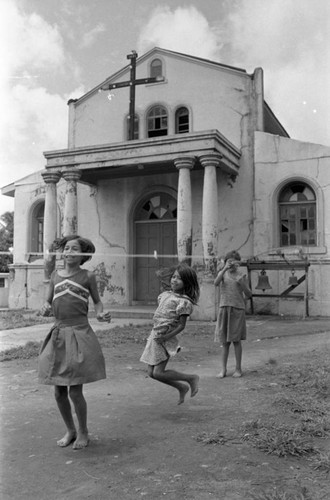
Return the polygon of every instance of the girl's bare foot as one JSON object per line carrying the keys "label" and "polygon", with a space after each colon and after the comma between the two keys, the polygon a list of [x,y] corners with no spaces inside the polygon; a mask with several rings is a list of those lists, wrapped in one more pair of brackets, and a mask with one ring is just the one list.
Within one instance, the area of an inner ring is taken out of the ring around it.
{"label": "girl's bare foot", "polygon": [[79,431],[76,439],[73,444],[73,449],[76,450],[82,449],[88,446],[89,442],[89,439],[88,432],[84,433],[80,432]]}
{"label": "girl's bare foot", "polygon": [[199,376],[198,375],[194,375],[190,383],[191,391],[191,397],[194,397],[198,392],[199,387],[198,386],[199,380]]}
{"label": "girl's bare foot", "polygon": [[67,433],[61,439],[57,441],[57,445],[61,447],[66,447],[72,443],[76,438],[77,436],[76,431],[67,431]]}
{"label": "girl's bare foot", "polygon": [[222,378],[226,377],[226,370],[222,370],[216,377],[218,378]]}
{"label": "girl's bare foot", "polygon": [[240,370],[235,370],[235,371],[232,376],[236,378],[238,378],[242,377],[242,371]]}
{"label": "girl's bare foot", "polygon": [[182,405],[180,404],[184,403],[185,397],[187,393],[189,390],[190,389],[186,386],[183,386],[185,387],[180,390],[179,391],[179,398],[178,405]]}

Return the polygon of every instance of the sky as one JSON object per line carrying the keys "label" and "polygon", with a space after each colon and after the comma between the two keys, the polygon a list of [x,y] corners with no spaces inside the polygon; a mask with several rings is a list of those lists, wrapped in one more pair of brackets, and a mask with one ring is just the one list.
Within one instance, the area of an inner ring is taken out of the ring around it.
{"label": "sky", "polygon": [[[135,49],[140,56],[155,46],[188,54],[245,69],[250,74],[259,66],[264,70],[265,100],[291,137],[298,140],[330,146],[330,0],[36,0],[0,0],[0,180],[0,188],[45,167],[43,151],[67,148],[68,99],[78,98],[127,64],[126,55]],[[0,194],[0,215],[14,208],[14,199]]]}

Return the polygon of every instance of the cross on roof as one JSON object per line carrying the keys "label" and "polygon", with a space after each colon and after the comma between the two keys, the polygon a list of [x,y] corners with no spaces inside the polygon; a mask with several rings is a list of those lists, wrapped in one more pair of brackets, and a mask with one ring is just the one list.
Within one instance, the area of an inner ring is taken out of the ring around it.
{"label": "cross on roof", "polygon": [[129,115],[128,117],[129,121],[129,140],[134,140],[134,128],[135,106],[135,89],[136,85],[163,82],[165,78],[161,76],[145,78],[136,79],[136,60],[138,56],[137,52],[133,50],[132,53],[127,55],[127,59],[131,60],[130,61],[130,80],[128,81],[115,83],[107,85],[102,87],[102,90],[110,90],[118,88],[126,87],[130,87]]}

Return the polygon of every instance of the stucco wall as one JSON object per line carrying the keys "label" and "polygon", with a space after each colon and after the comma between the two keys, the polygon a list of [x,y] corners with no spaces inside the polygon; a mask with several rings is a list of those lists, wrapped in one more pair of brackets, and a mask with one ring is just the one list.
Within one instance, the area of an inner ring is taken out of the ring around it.
{"label": "stucco wall", "polygon": [[[168,129],[168,135],[174,134],[174,114],[178,106],[187,106],[190,111],[191,127],[190,131],[194,132],[211,129],[217,129],[222,133],[235,145],[240,147],[241,139],[241,121],[248,112],[250,104],[251,80],[249,76],[243,72],[233,70],[197,61],[194,62],[172,56],[162,57],[166,82],[158,84],[140,85],[136,87],[136,105],[135,109],[140,118],[140,138],[146,138],[146,115],[150,107],[157,104],[164,105],[169,112]],[[129,89],[126,87],[109,91],[95,91],[75,104],[75,115],[73,123],[74,130],[73,134],[75,147],[121,142],[126,139],[126,119],[129,107]],[[149,76],[148,61],[144,61],[137,66],[136,78],[141,78]],[[118,80],[123,81],[129,80],[129,71]],[[111,101],[107,98],[111,92]],[[157,57],[156,53],[152,58]]]}
{"label": "stucco wall", "polygon": [[[325,146],[297,141],[256,131],[255,136],[255,232],[254,255],[261,259],[278,258],[276,252],[278,250],[286,255],[289,260],[297,259],[301,255],[307,258],[310,263],[309,278],[309,302],[310,316],[321,315],[328,316],[330,312],[330,257],[329,253],[330,237],[330,148]],[[317,213],[318,241],[316,247],[287,247],[279,248],[278,217],[277,203],[279,191],[286,183],[297,180],[305,182],[313,188],[317,198]],[[303,303],[289,299],[258,299],[259,310],[267,312],[267,308],[274,313],[287,314],[301,314],[303,309]],[[273,272],[269,274],[271,283],[273,287],[272,293],[282,292],[286,287],[290,273]],[[305,286],[303,282],[295,291],[303,295]],[[277,273],[281,274],[277,277],[273,275]]]}

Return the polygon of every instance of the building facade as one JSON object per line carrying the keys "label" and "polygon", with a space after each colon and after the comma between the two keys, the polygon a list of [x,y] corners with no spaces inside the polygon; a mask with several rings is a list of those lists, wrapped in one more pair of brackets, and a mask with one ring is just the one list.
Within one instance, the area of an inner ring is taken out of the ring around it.
{"label": "building facade", "polygon": [[[15,197],[14,263],[11,269],[9,300],[10,307],[38,308],[42,304],[50,270],[55,263],[51,255],[53,240],[63,235],[78,234],[90,238],[96,246],[96,254],[87,266],[97,274],[101,296],[106,307],[121,305],[155,304],[160,288],[156,270],[186,260],[197,270],[201,286],[201,301],[194,313],[196,319],[215,320],[218,300],[213,280],[220,257],[233,248],[238,250],[246,263],[264,263],[273,289],[257,294],[260,274],[263,269],[248,268],[251,285],[256,296],[252,303],[255,312],[279,314],[306,314],[306,299],[310,315],[329,315],[330,295],[330,261],[328,252],[330,235],[330,148],[292,140],[264,100],[262,69],[258,68],[251,75],[241,69],[155,47],[138,59],[134,52],[128,56],[130,63],[79,99],[69,101],[68,149],[45,152],[45,169],[2,189],[2,193]],[[301,279],[292,292],[281,294],[292,274]],[[304,270],[294,263],[308,263],[308,279],[304,279]],[[267,267],[268,262],[278,262],[278,270]]]}

